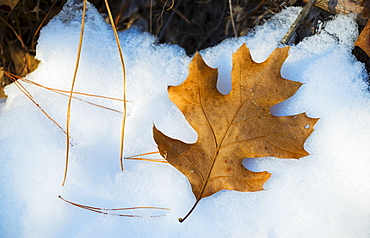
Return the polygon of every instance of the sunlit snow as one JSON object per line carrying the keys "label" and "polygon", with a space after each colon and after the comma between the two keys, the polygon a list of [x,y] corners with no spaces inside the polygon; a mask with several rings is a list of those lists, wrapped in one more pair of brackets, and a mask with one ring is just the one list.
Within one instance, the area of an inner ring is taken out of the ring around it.
{"label": "sunlit snow", "polygon": [[[187,213],[195,201],[187,178],[169,164],[126,160],[124,173],[119,170],[119,146],[121,114],[93,106],[77,100],[72,101],[71,131],[72,145],[68,176],[65,186],[61,187],[65,160],[65,136],[14,84],[5,88],[9,98],[0,107],[0,237],[82,237],[299,237],[370,237],[370,95],[365,82],[366,74],[363,66],[350,54],[358,32],[354,19],[346,16],[337,16],[325,24],[320,33],[307,38],[297,45],[291,46],[288,58],[281,69],[283,77],[305,83],[294,96],[271,109],[275,115],[290,115],[306,112],[308,116],[320,119],[304,147],[312,154],[299,160],[270,158],[246,159],[244,165],[253,171],[267,171],[273,174],[263,191],[251,193],[223,191],[202,200],[188,219],[180,224],[177,219]],[[152,124],[168,135],[189,142],[194,142],[197,136],[176,107],[167,97],[167,86],[180,84],[187,76],[187,66],[191,58],[177,45],[155,44],[156,38],[149,34],[132,29],[119,34],[127,70],[128,88],[128,113],[125,143],[125,156],[155,151],[157,146],[152,138]],[[122,98],[121,66],[112,30],[92,5],[88,6],[85,35],[75,91]],[[73,74],[80,30],[81,6],[67,5],[61,13],[42,29],[37,48],[37,57],[41,62],[37,70],[25,78],[49,87],[69,90]],[[288,8],[246,36],[235,39],[228,39],[216,46],[200,52],[209,66],[219,69],[219,91],[228,94],[230,87],[231,55],[245,42],[251,50],[254,60],[260,62],[266,59],[279,42],[299,12],[301,8]],[[64,128],[68,98],[39,87],[23,83],[40,106]],[[169,211],[148,210],[122,212],[122,214],[139,214],[143,218],[131,218],[100,214],[73,206],[59,199],[58,195],[80,204],[105,208],[144,206],[166,207]],[[121,102],[83,96],[78,97],[122,111]],[[162,214],[167,216],[153,218],[149,216]],[[159,154],[149,157],[160,159]]]}

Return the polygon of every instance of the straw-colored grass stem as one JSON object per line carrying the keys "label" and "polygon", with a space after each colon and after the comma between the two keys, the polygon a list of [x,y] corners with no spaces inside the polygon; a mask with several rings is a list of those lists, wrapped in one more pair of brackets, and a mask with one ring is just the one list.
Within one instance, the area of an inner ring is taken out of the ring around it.
{"label": "straw-colored grass stem", "polygon": [[70,131],[71,105],[73,97],[73,93],[76,79],[79,66],[81,51],[82,47],[84,30],[85,20],[86,10],[87,0],[83,0],[83,7],[81,25],[80,35],[77,54],[75,68],[71,85],[71,88],[68,101],[67,107],[66,128],[66,134],[67,132],[66,141],[66,152],[65,163],[64,176],[62,184],[62,186],[64,186],[66,181],[68,169],[69,160],[70,142]]}
{"label": "straw-colored grass stem", "polygon": [[120,146],[119,158],[121,170],[123,171],[124,169],[123,159],[124,149],[125,128],[127,113],[126,101],[127,102],[126,98],[127,92],[126,94],[127,88],[126,70],[125,66],[124,59],[119,39],[111,12],[109,5],[107,0],[105,0],[105,2],[108,14],[111,24],[115,37],[117,45],[121,63],[122,68],[122,72],[123,82],[122,81],[123,89],[123,114],[121,124]]}

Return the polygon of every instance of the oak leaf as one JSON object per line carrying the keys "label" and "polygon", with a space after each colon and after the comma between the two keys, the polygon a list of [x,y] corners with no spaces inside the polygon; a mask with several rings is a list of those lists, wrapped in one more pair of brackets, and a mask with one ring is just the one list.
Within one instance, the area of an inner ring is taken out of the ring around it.
{"label": "oak leaf", "polygon": [[242,164],[243,159],[249,157],[254,158],[270,156],[282,158],[299,158],[308,155],[303,146],[307,138],[313,131],[313,127],[318,119],[308,118],[305,113],[299,115],[278,117],[270,114],[270,107],[292,96],[302,84],[282,78],[280,74],[280,69],[288,55],[288,47],[275,49],[266,61],[262,63],[255,63],[252,59],[248,48],[244,44],[233,54],[232,81],[232,91],[227,95],[221,94],[216,87],[218,71],[206,65],[199,53],[196,53],[189,66],[189,74],[187,78],[181,85],[168,87],[169,98],[175,103],[198,134],[198,140],[192,145],[166,136],[155,127],[153,129],[153,135],[161,155],[172,165],[184,174],[189,180],[197,202],[189,212],[180,222],[186,219],[201,199],[224,189],[240,191],[256,191],[263,190],[263,184],[272,176],[267,172],[253,172],[245,168]]}

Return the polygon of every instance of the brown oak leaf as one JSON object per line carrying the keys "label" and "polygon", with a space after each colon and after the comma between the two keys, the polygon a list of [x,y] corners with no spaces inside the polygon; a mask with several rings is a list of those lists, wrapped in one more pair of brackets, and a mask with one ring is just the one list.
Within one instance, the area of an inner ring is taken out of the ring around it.
{"label": "brown oak leaf", "polygon": [[246,157],[254,158],[270,156],[282,158],[298,158],[309,155],[302,147],[309,135],[313,132],[313,128],[318,119],[308,118],[305,113],[299,115],[278,117],[270,114],[270,107],[292,96],[302,84],[282,78],[280,74],[280,69],[288,55],[288,47],[275,49],[266,61],[262,63],[255,63],[252,59],[248,48],[244,44],[233,54],[232,81],[232,91],[227,95],[221,94],[216,87],[218,75],[217,69],[210,68],[203,60],[200,54],[196,53],[189,66],[189,74],[187,78],[181,85],[168,87],[169,98],[175,103],[198,134],[198,138],[195,144],[189,144],[166,136],[155,127],[153,129],[153,135],[161,155],[172,165],[180,171],[189,179],[196,201],[193,207],[189,212],[180,222],[184,221],[202,198],[209,196],[223,189],[242,191],[256,191],[263,190],[263,184],[272,176],[267,172],[253,172],[245,168],[241,163]]}

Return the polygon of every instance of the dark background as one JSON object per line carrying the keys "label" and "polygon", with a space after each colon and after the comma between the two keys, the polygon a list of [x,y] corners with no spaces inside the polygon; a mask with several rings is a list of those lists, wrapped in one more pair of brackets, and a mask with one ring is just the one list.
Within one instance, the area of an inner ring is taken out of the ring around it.
{"label": "dark background", "polygon": [[[217,44],[226,38],[245,35],[255,26],[261,24],[286,7],[291,6],[305,6],[301,0],[264,0],[260,1],[250,0],[122,0],[109,0],[109,4],[118,30],[123,31],[131,27],[135,26],[156,36],[159,43],[177,44],[183,47],[189,55],[197,51]],[[67,0],[20,0],[12,11],[0,11],[0,67],[7,71],[23,76],[35,69],[38,65],[33,58],[40,28],[61,10]],[[318,8],[313,8],[308,16],[297,32],[296,43],[308,35],[314,34],[318,20],[326,21],[331,14]],[[107,20],[107,12],[104,0],[89,0]],[[1,86],[11,83],[10,79],[0,74],[0,82]]]}

